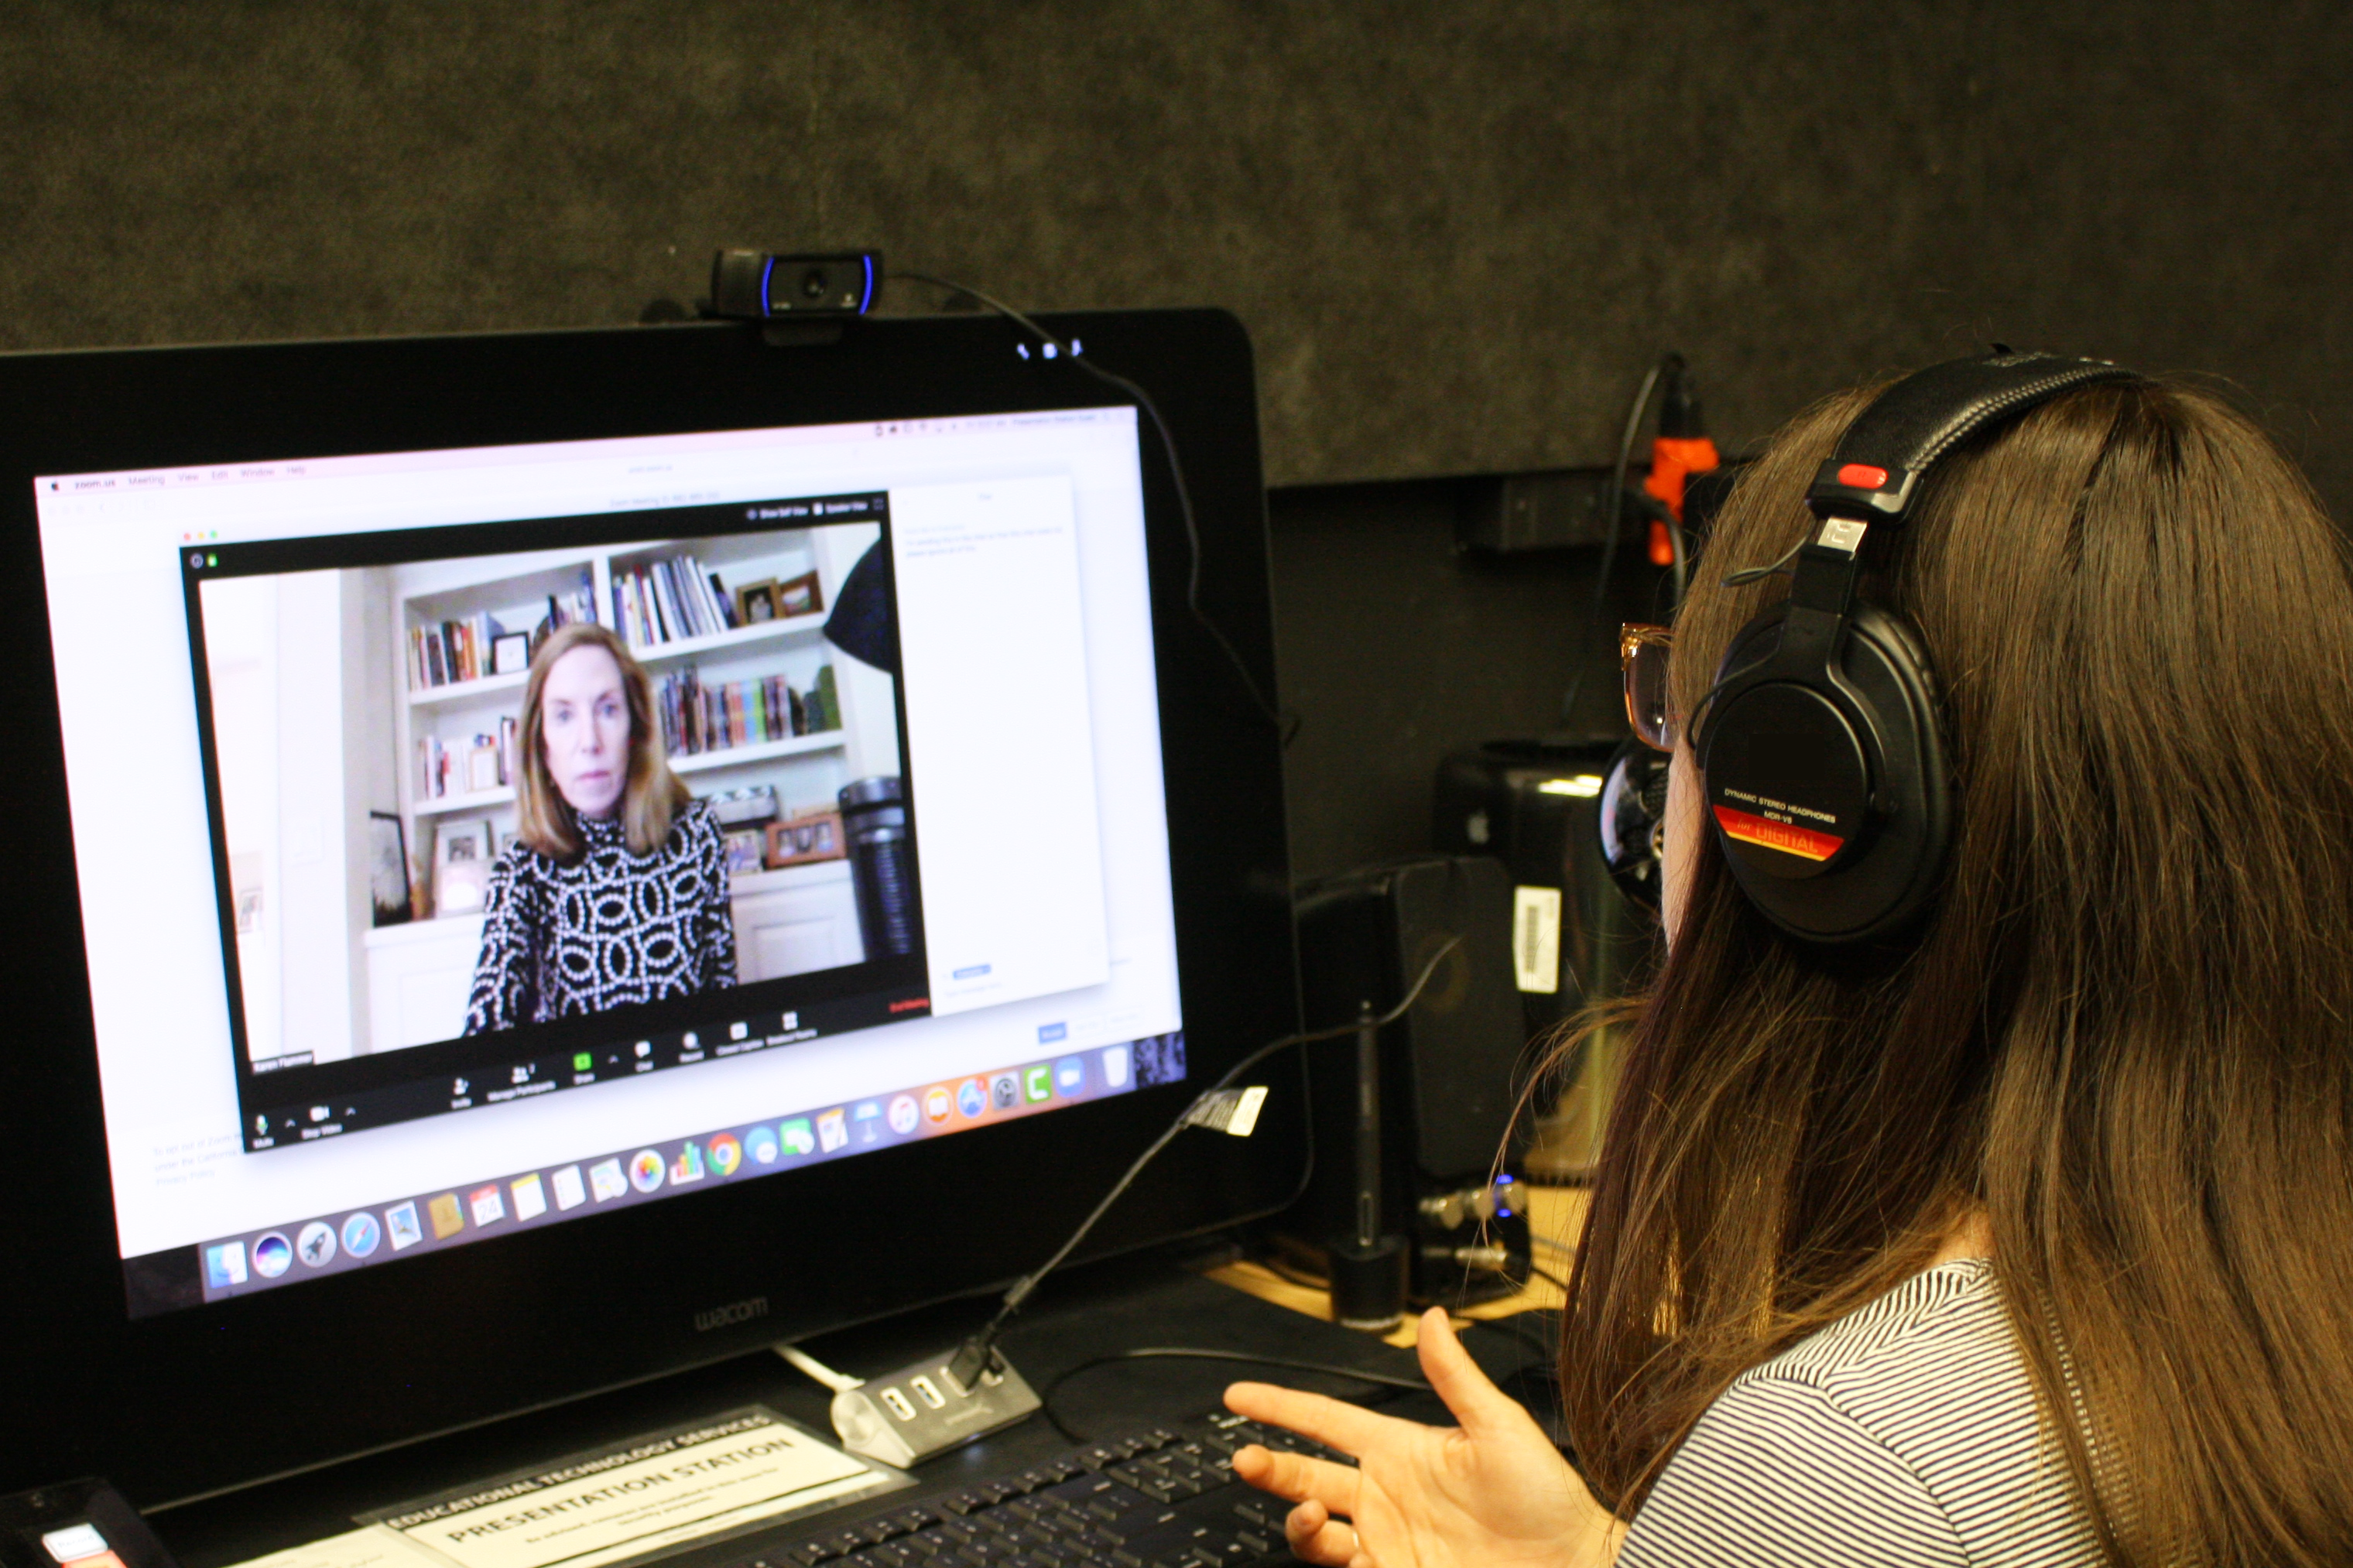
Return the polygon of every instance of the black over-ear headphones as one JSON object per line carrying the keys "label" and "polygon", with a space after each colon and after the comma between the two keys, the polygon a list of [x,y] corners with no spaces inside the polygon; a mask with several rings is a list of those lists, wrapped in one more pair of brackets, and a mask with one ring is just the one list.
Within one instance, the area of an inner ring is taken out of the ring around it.
{"label": "black over-ear headphones", "polygon": [[1856,943],[1890,933],[1922,910],[1936,886],[1950,838],[1949,786],[1938,727],[1936,690],[1926,651],[1908,623],[1856,596],[1862,570],[1887,561],[1927,471],[1946,454],[1975,436],[2085,383],[2133,378],[2134,373],[2105,362],[2002,351],[1926,368],[1889,388],[1856,418],[1816,476],[1805,500],[1822,526],[1798,552],[1788,598],[1743,627],[1733,640],[1693,736],[1715,834],[1736,880],[1754,905],[1785,933],[1820,944]]}

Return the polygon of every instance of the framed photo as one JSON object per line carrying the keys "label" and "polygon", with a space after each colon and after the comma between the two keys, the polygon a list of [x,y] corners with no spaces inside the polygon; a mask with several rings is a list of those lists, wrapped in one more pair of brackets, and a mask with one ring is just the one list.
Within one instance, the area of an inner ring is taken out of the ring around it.
{"label": "framed photo", "polygon": [[470,792],[480,793],[498,788],[501,783],[501,750],[493,738],[478,736],[468,755],[467,784]]}
{"label": "framed photo", "polygon": [[744,627],[772,621],[779,617],[776,594],[777,584],[772,578],[739,586],[735,592],[740,623]]}
{"label": "framed photo", "polygon": [[769,824],[765,829],[766,842],[765,866],[775,868],[845,858],[847,847],[840,813],[829,810],[806,814]]}
{"label": "framed photo", "polygon": [[528,633],[513,633],[501,636],[493,641],[491,673],[499,675],[520,674],[527,672],[532,654],[532,639]]}
{"label": "framed photo", "polygon": [[397,815],[371,811],[367,826],[367,845],[373,923],[377,928],[408,922],[413,914],[413,894],[403,821]]}
{"label": "framed photo", "polygon": [[489,820],[465,820],[441,823],[437,831],[434,886],[436,915],[443,917],[475,913],[482,909],[486,897],[488,879],[495,850],[492,826]]}
{"label": "framed photo", "polygon": [[765,848],[765,835],[756,827],[726,832],[723,839],[725,862],[730,876],[755,872],[761,869]]}
{"label": "framed photo", "polygon": [[786,617],[812,615],[821,612],[824,607],[818,573],[813,571],[776,584],[775,596],[778,616]]}

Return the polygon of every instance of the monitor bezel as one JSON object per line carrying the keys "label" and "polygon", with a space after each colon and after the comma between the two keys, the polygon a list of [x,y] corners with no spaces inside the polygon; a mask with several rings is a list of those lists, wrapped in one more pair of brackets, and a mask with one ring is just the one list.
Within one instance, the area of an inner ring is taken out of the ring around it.
{"label": "monitor bezel", "polygon": [[[107,1474],[143,1508],[211,1493],[999,1284],[1035,1266],[1198,1087],[1299,1019],[1278,731],[1194,613],[1198,602],[1267,694],[1274,689],[1266,525],[1250,347],[1240,323],[1222,310],[1083,312],[1047,320],[1153,395],[1180,451],[1199,530],[1199,592],[1168,460],[1148,421],[1138,421],[1188,1081],[278,1290],[130,1320],[116,1239],[32,480],[35,476],[1122,404],[1131,400],[1073,368],[1020,356],[1014,328],[997,318],[868,318],[827,342],[730,323],[0,356],[0,558],[25,590],[6,625],[9,731],[19,757],[17,960],[0,981],[16,1040],[0,1058],[0,1111],[22,1175],[8,1204],[23,1267],[0,1371],[13,1413],[0,1426],[0,1491],[85,1473]],[[1102,1256],[1233,1223],[1282,1206],[1303,1182],[1308,1155],[1297,1067],[1279,1058],[1274,1093],[1256,1136],[1179,1138],[1107,1218],[1082,1256]],[[38,888],[63,915],[24,913]]]}

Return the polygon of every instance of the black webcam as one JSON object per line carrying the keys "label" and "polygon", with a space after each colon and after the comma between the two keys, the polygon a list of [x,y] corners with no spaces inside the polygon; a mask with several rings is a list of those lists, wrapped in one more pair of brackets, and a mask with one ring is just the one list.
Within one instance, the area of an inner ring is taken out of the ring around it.
{"label": "black webcam", "polygon": [[878,300],[883,280],[882,258],[878,249],[817,254],[786,254],[746,249],[724,249],[715,254],[712,279],[712,310],[717,316],[759,320],[785,318],[843,318],[867,314]]}

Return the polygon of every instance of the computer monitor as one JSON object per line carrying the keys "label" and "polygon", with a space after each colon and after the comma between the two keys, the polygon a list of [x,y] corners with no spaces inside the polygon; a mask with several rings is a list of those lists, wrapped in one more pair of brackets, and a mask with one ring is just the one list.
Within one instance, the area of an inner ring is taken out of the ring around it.
{"label": "computer monitor", "polygon": [[[1133,402],[990,319],[873,320],[791,340],[735,325],[0,358],[0,496],[16,604],[8,741],[20,763],[0,1124],[21,1168],[10,1205],[20,1281],[0,1380],[30,1401],[5,1422],[0,1489],[98,1471],[150,1505],[235,1485],[1007,1280],[1040,1262],[1151,1135],[1241,1052],[1297,1026],[1259,472],[1248,340],[1219,312],[1060,317],[1076,346],[1150,389],[1183,458],[1198,531],[1190,536],[1161,437]],[[1104,1226],[1098,1252],[1225,1223],[1282,1204],[1303,1174],[1296,1079],[1282,1077],[1257,1136],[1181,1140]]]}

